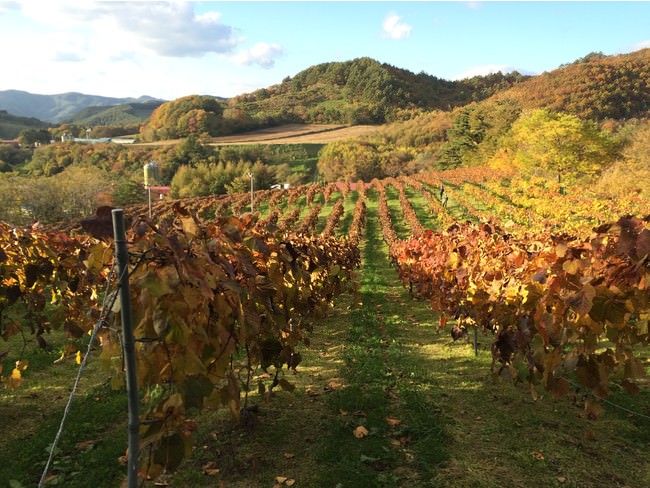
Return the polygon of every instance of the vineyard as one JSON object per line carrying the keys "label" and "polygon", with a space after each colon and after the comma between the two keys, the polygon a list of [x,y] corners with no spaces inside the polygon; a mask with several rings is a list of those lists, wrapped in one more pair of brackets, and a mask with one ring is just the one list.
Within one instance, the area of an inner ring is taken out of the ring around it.
{"label": "vineyard", "polygon": [[[632,195],[622,200],[605,200],[585,188],[565,188],[547,180],[476,167],[364,182],[315,185],[255,192],[253,214],[250,194],[208,197],[155,203],[149,219],[147,205],[128,208],[129,277],[141,401],[141,476],[167,486],[357,486],[602,486],[648,486],[650,478],[644,447],[650,439],[650,393],[648,389],[650,296],[650,202]],[[98,397],[118,410],[124,379],[120,319],[113,265],[113,233],[110,210],[103,207],[94,217],[50,229],[0,227],[0,330],[7,346],[0,349],[3,392],[0,415],[17,422],[0,454],[7,461],[25,441],[21,416],[43,400],[40,388],[69,388],[52,370],[66,367],[70,380],[94,330],[100,344],[90,358],[92,381],[79,404]],[[99,451],[109,443],[97,440],[112,422],[85,413],[98,427],[63,446],[61,456],[70,465],[77,451],[90,459],[85,466],[54,465],[46,485],[88,486],[87,466],[103,465],[97,486],[118,486],[126,470],[117,461],[125,452],[125,415],[111,414],[124,429],[112,451]],[[33,486],[40,477],[55,424],[34,433],[38,446],[20,469],[0,468],[0,478],[14,482],[6,486]],[[59,420],[59,410],[46,413]]]}

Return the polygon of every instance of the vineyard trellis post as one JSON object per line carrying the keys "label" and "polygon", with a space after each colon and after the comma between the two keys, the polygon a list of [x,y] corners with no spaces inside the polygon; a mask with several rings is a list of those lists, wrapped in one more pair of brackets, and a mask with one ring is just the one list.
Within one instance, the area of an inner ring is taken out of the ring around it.
{"label": "vineyard trellis post", "polygon": [[128,488],[137,488],[137,472],[139,452],[139,421],[138,394],[134,343],[130,297],[128,268],[129,260],[126,242],[123,209],[113,209],[112,213],[115,244],[115,252],[117,260],[119,281],[120,303],[126,373],[126,384],[128,399],[128,465],[127,469],[128,477],[127,484]]}

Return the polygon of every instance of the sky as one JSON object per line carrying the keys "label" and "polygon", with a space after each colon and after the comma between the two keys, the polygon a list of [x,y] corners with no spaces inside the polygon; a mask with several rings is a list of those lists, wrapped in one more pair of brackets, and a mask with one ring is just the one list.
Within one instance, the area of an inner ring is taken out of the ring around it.
{"label": "sky", "polygon": [[499,71],[517,71],[527,74],[539,74],[598,50],[608,55],[626,53],[650,46],[650,2],[389,2],[311,2],[301,1],[279,2],[86,1],[30,0],[18,2],[0,1],[0,43],[3,68],[0,72],[0,90],[16,89],[42,94],[72,92],[115,97],[151,96],[168,100],[194,94],[230,97],[279,83],[314,64],[367,56],[398,67],[450,80]]}

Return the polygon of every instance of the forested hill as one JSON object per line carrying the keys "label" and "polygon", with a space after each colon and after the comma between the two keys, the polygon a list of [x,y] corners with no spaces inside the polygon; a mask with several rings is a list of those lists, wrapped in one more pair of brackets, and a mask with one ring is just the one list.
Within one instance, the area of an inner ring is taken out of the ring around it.
{"label": "forested hill", "polygon": [[458,81],[448,81],[423,73],[416,74],[366,57],[344,62],[334,62],[315,65],[292,77],[287,77],[279,84],[231,99],[228,106],[242,110],[259,120],[272,119],[329,123],[380,123],[407,117],[404,111],[441,109],[446,110],[486,98],[500,90],[508,88],[528,78],[516,72],[507,75],[497,74]]}
{"label": "forested hill", "polygon": [[15,139],[20,133],[20,132],[26,129],[43,129],[48,127],[48,124],[37,119],[29,117],[22,117],[13,115],[4,110],[0,110],[0,139]]}
{"label": "forested hill", "polygon": [[142,103],[130,103],[117,105],[109,107],[103,106],[94,106],[85,108],[66,119],[66,122],[81,126],[89,127],[102,126],[118,126],[137,125],[143,122],[149,118],[154,110],[162,104],[163,101],[153,100]]}
{"label": "forested hill", "polygon": [[148,96],[144,96],[137,98],[118,98],[90,95],[73,92],[51,95],[44,95],[15,90],[0,91],[0,110],[4,110],[17,116],[32,117],[45,121],[58,123],[69,118],[84,108],[94,106],[101,106],[105,107],[134,102],[142,103],[156,99]]}
{"label": "forested hill", "polygon": [[493,98],[515,100],[524,108],[542,108],[571,113],[580,117],[598,120],[640,118],[650,116],[650,48],[626,54],[613,56],[604,56],[599,53],[594,53],[556,70],[544,73],[496,94]]}

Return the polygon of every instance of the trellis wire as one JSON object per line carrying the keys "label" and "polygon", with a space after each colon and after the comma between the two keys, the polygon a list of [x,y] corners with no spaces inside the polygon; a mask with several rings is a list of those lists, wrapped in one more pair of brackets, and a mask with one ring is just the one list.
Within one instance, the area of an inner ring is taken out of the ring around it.
{"label": "trellis wire", "polygon": [[114,259],[108,276],[101,312],[96,324],[92,331],[86,352],[82,360],[71,392],[62,417],[57,433],[50,449],[49,456],[38,485],[38,488],[43,487],[53,459],[55,450],[62,434],[65,421],[67,417],[79,383],[83,370],[84,370],[97,332],[106,318],[106,311],[111,309],[117,297],[117,293],[112,294],[110,306],[106,306],[109,295],[110,285],[112,280],[115,267],[115,259]]}

